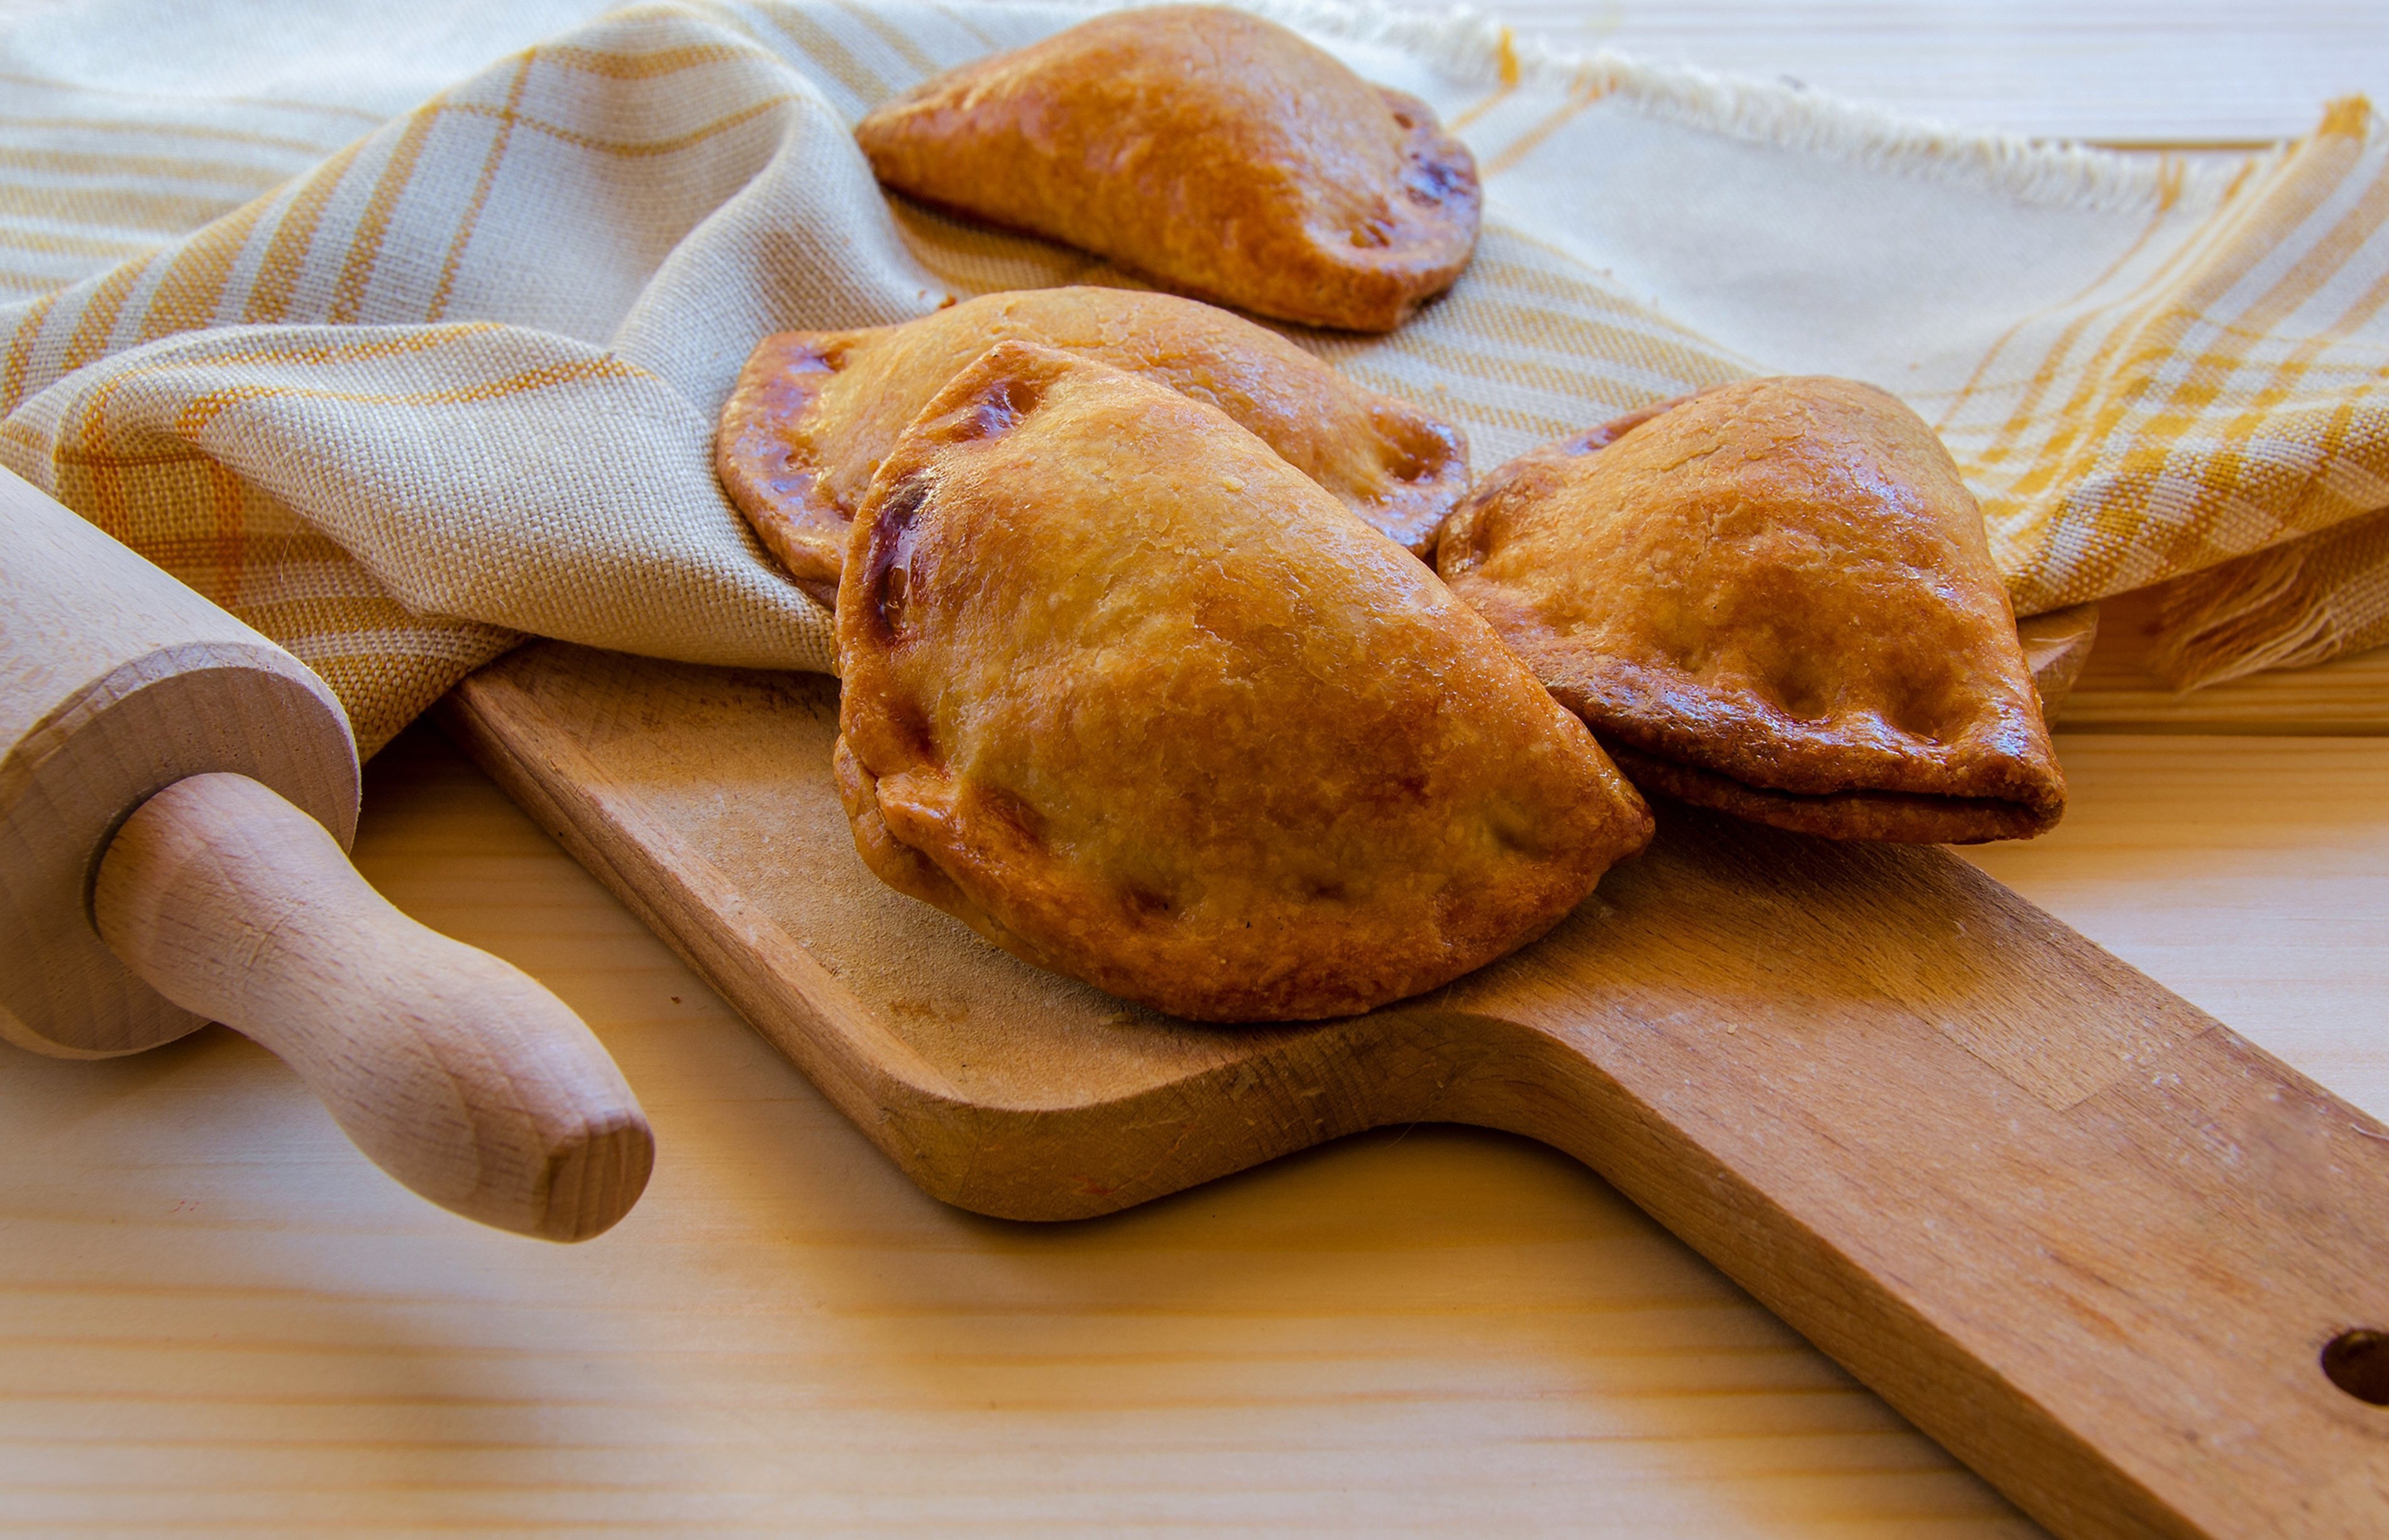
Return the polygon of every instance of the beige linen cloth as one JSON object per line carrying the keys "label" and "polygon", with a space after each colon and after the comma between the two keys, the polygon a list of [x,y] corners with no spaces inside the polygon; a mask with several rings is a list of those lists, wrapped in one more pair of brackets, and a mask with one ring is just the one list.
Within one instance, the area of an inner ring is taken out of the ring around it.
{"label": "beige linen cloth", "polygon": [[[92,0],[0,13],[0,278],[19,299],[0,312],[0,459],[313,665],[345,701],[370,753],[462,675],[530,633],[699,662],[827,670],[833,655],[825,616],[776,572],[722,495],[709,467],[713,417],[752,342],[770,330],[892,323],[968,292],[1121,276],[1071,252],[886,199],[848,136],[861,112],[931,72],[1068,25],[1083,9],[960,3],[648,3],[594,18],[575,0],[421,0],[402,22],[356,0]],[[1259,0],[1373,78],[1424,96],[1474,146],[1488,187],[1484,238],[1457,288],[1393,337],[1299,335],[1349,374],[1463,425],[1479,467],[1636,404],[1753,372],[1848,374],[1894,389],[1941,429],[1984,503],[2000,567],[2026,615],[2171,579],[2169,668],[2190,683],[2389,641],[2389,152],[2368,105],[2338,104],[2305,141],[2253,156],[2112,155],[1948,133],[1769,85],[1520,49],[1484,19],[1396,17],[1299,0]]]}

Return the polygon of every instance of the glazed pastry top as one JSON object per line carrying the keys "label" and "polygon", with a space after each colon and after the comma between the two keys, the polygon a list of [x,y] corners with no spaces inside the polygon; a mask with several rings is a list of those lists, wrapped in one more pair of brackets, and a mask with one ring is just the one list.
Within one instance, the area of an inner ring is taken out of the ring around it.
{"label": "glazed pastry top", "polygon": [[864,117],[855,134],[880,181],[913,197],[1098,252],[1178,290],[1307,325],[1390,331],[1422,300],[1447,288],[1465,264],[1476,235],[1481,200],[1473,157],[1418,100],[1366,83],[1339,61],[1284,28],[1233,9],[1194,6],[1122,11],[1097,18],[1030,46],[950,70]]}
{"label": "glazed pastry top", "polygon": [[1932,429],[1895,399],[1865,384],[1825,377],[1738,381],[1521,457],[1491,474],[1452,516],[1439,538],[1438,569],[1599,732],[1626,748],[1800,796],[1870,791],[2012,801],[2054,816],[2063,789],[1978,508]]}
{"label": "glazed pastry top", "polygon": [[1023,956],[1161,1009],[1208,1020],[1351,1013],[1442,983],[1540,934],[1648,835],[1648,812],[1584,731],[1440,581],[1215,409],[1119,370],[1029,344],[1003,343],[963,372],[897,442],[860,510],[838,602],[850,806],[864,854],[895,885],[945,905]]}
{"label": "glazed pastry top", "polygon": [[1220,409],[1382,532],[1422,556],[1430,555],[1436,528],[1467,487],[1466,444],[1460,432],[1392,398],[1365,389],[1273,332],[1213,306],[1168,295],[1078,286],[985,295],[901,325],[851,331],[781,333],[760,343],[724,410],[717,443],[717,465],[735,502],[798,579],[833,589],[843,562],[849,522],[876,468],[906,425],[955,374],[996,342],[1038,342],[1131,371]]}

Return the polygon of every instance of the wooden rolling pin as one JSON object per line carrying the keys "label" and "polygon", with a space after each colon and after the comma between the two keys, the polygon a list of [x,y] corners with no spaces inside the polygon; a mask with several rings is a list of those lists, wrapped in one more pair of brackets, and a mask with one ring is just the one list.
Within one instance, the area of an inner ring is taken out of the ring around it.
{"label": "wooden rolling pin", "polygon": [[636,1203],[653,1165],[652,1136],[634,1097],[606,1050],[568,1006],[512,964],[426,929],[380,898],[346,860],[359,806],[359,764],[344,710],[321,680],[293,656],[19,478],[0,471],[0,1037],[45,1055],[88,1059],[137,1052],[221,1020],[287,1062],[364,1154],[420,1195],[481,1223],[554,1241],[578,1241],[604,1232]]}

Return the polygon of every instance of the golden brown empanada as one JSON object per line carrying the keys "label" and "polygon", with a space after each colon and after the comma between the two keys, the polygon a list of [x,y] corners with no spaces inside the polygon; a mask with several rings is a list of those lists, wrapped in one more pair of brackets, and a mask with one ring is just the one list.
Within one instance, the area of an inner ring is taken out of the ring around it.
{"label": "golden brown empanada", "polygon": [[1131,371],[1220,408],[1383,533],[1422,556],[1431,556],[1435,529],[1468,486],[1465,441],[1460,432],[1396,400],[1363,388],[1272,332],[1210,305],[1166,295],[1095,287],[1067,287],[987,295],[900,325],[846,332],[776,334],[759,344],[723,411],[717,440],[717,468],[735,503],[796,579],[826,601],[834,597],[854,508],[899,433],[952,375],[999,340],[1036,341]]}
{"label": "golden brown empanada", "polygon": [[896,442],[860,508],[837,607],[843,686],[837,773],[862,858],[888,884],[949,910],[1016,955],[1160,1010],[1208,1021],[1309,1018],[1351,1013],[1437,986],[1537,936],[1581,899],[1606,867],[1647,840],[1648,811],[1585,731],[1437,578],[1218,411],[1136,375],[1054,350],[1002,343],[953,379]]}
{"label": "golden brown empanada", "polygon": [[1894,397],[1855,381],[1814,377],[1752,380],[1716,388],[1529,453],[1496,470],[1446,522],[1437,568],[1595,732],[1638,785],[1780,827],[1846,838],[1965,843],[2034,835],[2059,820],[2065,792],[1977,506],[1935,433]]}
{"label": "golden brown empanada", "polygon": [[904,194],[1094,251],[1178,290],[1306,325],[1388,332],[1423,300],[1447,288],[1467,262],[1477,232],[1480,195],[1473,157],[1421,101],[1366,83],[1331,56],[1274,23],[1220,6],[1170,6],[1103,15],[1024,49],[982,59],[935,78],[864,117],[855,134],[880,181]]}

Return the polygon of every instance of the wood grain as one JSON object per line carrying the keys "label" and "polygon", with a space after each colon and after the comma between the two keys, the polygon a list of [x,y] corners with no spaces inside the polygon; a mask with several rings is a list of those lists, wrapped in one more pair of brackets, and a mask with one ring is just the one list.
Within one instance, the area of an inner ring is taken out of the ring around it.
{"label": "wood grain", "polygon": [[2340,734],[2389,734],[2389,646],[2353,654],[2310,668],[2275,671],[2178,694],[2158,677],[2147,661],[2156,643],[2157,599],[2149,590],[2102,602],[2101,637],[2056,718],[2061,728],[2084,732]]}
{"label": "wood grain", "polygon": [[[1108,1219],[1056,1228],[990,1223],[927,1200],[614,899],[452,751],[418,731],[371,764],[358,866],[411,913],[533,972],[588,1018],[644,1094],[663,1142],[654,1190],[622,1228],[572,1253],[454,1224],[367,1171],[317,1104],[261,1049],[214,1029],[134,1059],[83,1064],[0,1053],[0,1119],[19,1153],[0,1167],[0,1530],[19,1534],[605,1531],[658,1534],[1163,1533],[2020,1540],[2041,1532],[1575,1161],[1512,1137],[1437,1125],[1365,1135]],[[2389,1114],[2389,745],[2376,739],[2085,736],[2061,738],[2074,806],[2053,835],[1967,859],[2379,1115]],[[2376,6],[2312,0],[2282,6],[1661,4],[1530,4],[1501,10],[1599,43],[1848,92],[1967,124],[2113,138],[2233,139],[2302,132],[2328,95],[2385,86]],[[2389,680],[2342,673],[2332,713],[2376,709]]]}
{"label": "wood grain", "polygon": [[1424,999],[1340,1024],[1208,1032],[1143,1012],[991,951],[946,917],[881,889],[856,860],[826,771],[836,695],[825,681],[676,667],[542,643],[485,670],[453,696],[444,719],[501,782],[678,947],[925,1190],[980,1212],[1036,1218],[1101,1214],[1369,1126],[1449,1119],[1522,1131],[1579,1155],[2062,1534],[2370,1534],[2389,1514],[2388,1426],[2323,1381],[2315,1355],[2337,1330],[2389,1312],[2389,1242],[2344,1218],[2389,1204],[2389,1132],[1938,851],[1813,842],[1677,810],[1656,845],[1541,944]]}
{"label": "wood grain", "polygon": [[15,476],[0,470],[0,1037],[36,1051],[90,1057],[138,1051],[198,1029],[204,1019],[168,1001],[110,953],[91,925],[88,895],[94,869],[119,824],[149,796],[190,774],[235,771],[273,788],[346,844],[357,820],[358,764],[345,713],[326,685],[292,655]]}
{"label": "wood grain", "polygon": [[2101,605],[2091,602],[2023,619],[2016,625],[2045,723],[2057,719],[2095,650],[2101,629]]}
{"label": "wood grain", "polygon": [[[0,1162],[0,1532],[321,1534],[383,1528],[467,1536],[597,1529],[638,1534],[1232,1533],[1273,1535],[1562,1535],[1606,1540],[2024,1540],[2043,1533],[1576,1161],[1514,1137],[1436,1124],[1364,1135],[1110,1218],[1061,1227],[992,1223],[928,1200],[645,929],[454,751],[418,729],[371,763],[356,862],[402,909],[544,979],[596,1029],[642,1095],[659,1135],[650,1194],[618,1229],[577,1250],[535,1246],[445,1218],[368,1170],[302,1088],[259,1048],[212,1029],[149,1055],[85,1064],[0,1054],[0,1125],[39,1157]],[[1974,852],[2027,896],[2376,1113],[2389,1112],[2389,1045],[2377,1029],[2389,956],[2389,743],[2066,735],[2059,744],[2075,793],[2067,822],[2041,841]]]}
{"label": "wood grain", "polygon": [[480,1221],[559,1241],[581,1240],[610,1226],[637,1199],[652,1160],[651,1137],[628,1086],[584,1025],[527,974],[409,922],[366,888],[342,856],[356,820],[359,766],[345,713],[326,685],[295,657],[19,478],[0,471],[0,1035],[22,1049],[75,1059],[144,1051],[221,1019],[263,1041],[293,1065],[371,1158],[426,1197]]}
{"label": "wood grain", "polygon": [[581,1241],[609,1228],[640,1197],[653,1165],[652,1135],[630,1087],[585,1025],[547,989],[510,964],[425,928],[397,910],[357,876],[326,830],[269,789],[243,776],[211,773],[183,779],[140,806],[115,834],[98,865],[91,910],[108,947],[168,999],[203,1019],[230,1023],[289,1064],[364,1153],[416,1193],[482,1224],[557,1241]]}
{"label": "wood grain", "polygon": [[2060,734],[2072,796],[2067,819],[2054,834],[2031,843],[1968,847],[1962,857],[2212,1013],[2257,1037],[2265,1047],[2382,1118],[2389,1115],[2389,1032],[2382,1031],[2389,982],[2389,745],[2378,739],[2117,735]]}

